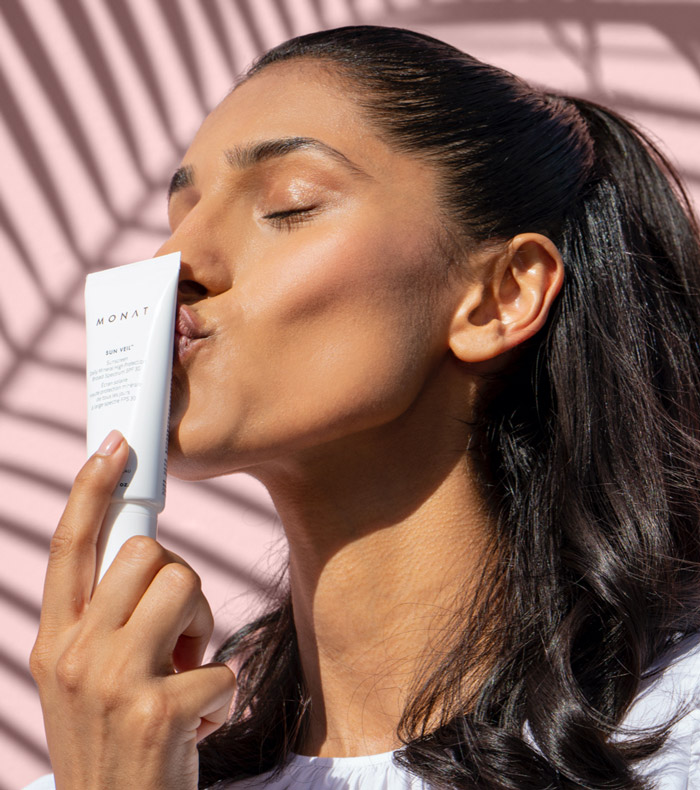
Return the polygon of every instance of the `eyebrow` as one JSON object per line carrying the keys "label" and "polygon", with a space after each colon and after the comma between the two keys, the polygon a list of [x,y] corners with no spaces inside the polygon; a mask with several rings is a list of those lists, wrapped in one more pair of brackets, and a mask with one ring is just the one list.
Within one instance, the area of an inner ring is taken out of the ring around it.
{"label": "eyebrow", "polygon": [[[338,162],[355,175],[370,177],[368,173],[351,160],[342,152],[315,138],[296,136],[266,140],[243,146],[235,146],[225,151],[224,155],[227,162],[231,167],[237,170],[248,169],[264,161],[285,156],[298,150],[307,149],[315,150]],[[194,168],[189,164],[178,169],[172,177],[168,191],[168,200],[177,192],[183,189],[194,185]]]}
{"label": "eyebrow", "polygon": [[173,194],[181,190],[194,185],[194,170],[192,166],[188,165],[181,167],[176,170],[171,179],[168,190],[167,197],[168,202],[169,202]]}

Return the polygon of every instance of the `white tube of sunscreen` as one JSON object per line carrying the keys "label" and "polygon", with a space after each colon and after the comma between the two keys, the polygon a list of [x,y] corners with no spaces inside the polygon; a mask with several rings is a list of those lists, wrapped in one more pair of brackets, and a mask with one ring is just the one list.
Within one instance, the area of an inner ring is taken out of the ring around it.
{"label": "white tube of sunscreen", "polygon": [[117,429],[125,436],[130,448],[127,465],[112,498],[98,541],[96,584],[101,579],[122,545],[130,536],[143,535],[155,538],[157,515],[164,507],[165,497],[169,408],[180,256],[179,252],[87,275],[85,288],[87,343],[87,455],[94,453],[109,430]]}

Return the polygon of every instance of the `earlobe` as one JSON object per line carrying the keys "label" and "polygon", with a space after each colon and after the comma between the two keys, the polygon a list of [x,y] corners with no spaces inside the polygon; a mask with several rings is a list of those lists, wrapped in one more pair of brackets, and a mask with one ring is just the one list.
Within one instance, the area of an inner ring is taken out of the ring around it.
{"label": "earlobe", "polygon": [[471,282],[458,309],[455,313],[450,330],[450,348],[457,358],[465,362],[476,363],[492,359],[526,341],[540,330],[546,322],[551,307],[563,284],[563,262],[559,252],[551,240],[541,234],[525,233],[514,237],[488,267],[483,267],[484,274],[481,282]]}

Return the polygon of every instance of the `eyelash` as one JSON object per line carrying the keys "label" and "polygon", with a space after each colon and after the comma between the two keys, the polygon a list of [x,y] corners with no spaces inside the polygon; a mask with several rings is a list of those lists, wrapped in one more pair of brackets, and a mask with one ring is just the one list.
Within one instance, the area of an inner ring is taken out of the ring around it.
{"label": "eyelash", "polygon": [[263,218],[271,223],[273,226],[281,228],[292,229],[293,226],[301,224],[309,219],[311,214],[316,210],[317,206],[310,206],[305,208],[274,212],[264,216]]}

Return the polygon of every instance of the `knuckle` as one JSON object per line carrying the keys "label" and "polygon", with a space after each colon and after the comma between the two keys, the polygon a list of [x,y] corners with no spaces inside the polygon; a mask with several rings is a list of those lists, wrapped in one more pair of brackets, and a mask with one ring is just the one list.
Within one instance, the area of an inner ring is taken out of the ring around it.
{"label": "knuckle", "polygon": [[111,478],[106,480],[103,470],[104,465],[99,457],[92,456],[83,466],[76,475],[74,483],[74,488],[84,488],[92,491],[96,493],[105,492],[110,494],[114,486]]}
{"label": "knuckle", "polygon": [[233,670],[227,665],[223,663],[213,663],[211,666],[217,674],[217,680],[220,684],[221,689],[232,696],[235,692],[237,688],[237,679]]}
{"label": "knuckle", "polygon": [[69,555],[75,547],[76,543],[76,536],[74,532],[66,522],[62,519],[51,539],[49,549],[49,559],[55,562],[63,559]]}
{"label": "knuckle", "polygon": [[153,691],[145,691],[139,695],[134,705],[132,713],[137,723],[147,727],[152,726],[154,722],[170,722],[174,717],[173,703],[164,695]]}
{"label": "knuckle", "polygon": [[198,593],[201,589],[201,580],[198,574],[189,567],[178,563],[170,563],[161,570],[168,587],[186,594]]}
{"label": "knuckle", "polygon": [[126,559],[141,563],[146,562],[155,563],[162,560],[164,553],[163,548],[153,539],[146,536],[139,535],[130,537],[124,544],[120,551]]}
{"label": "knuckle", "polygon": [[80,690],[84,685],[87,673],[86,663],[83,655],[83,651],[78,648],[74,647],[68,650],[61,655],[56,662],[55,673],[56,680],[59,686],[65,691],[70,693],[74,693]]}
{"label": "knuckle", "polygon": [[211,608],[205,598],[203,596],[198,600],[199,620],[200,626],[202,629],[204,635],[206,635],[207,639],[211,638],[214,629],[215,621],[212,613]]}
{"label": "knuckle", "polygon": [[43,681],[48,674],[50,663],[50,655],[41,642],[37,640],[32,649],[29,658],[29,669],[32,676],[37,683]]}
{"label": "knuckle", "polygon": [[171,741],[173,730],[183,718],[174,701],[153,689],[142,690],[134,700],[125,716],[125,722],[131,732],[139,733],[139,738],[142,746],[147,750],[154,748],[162,748],[163,742]]}

